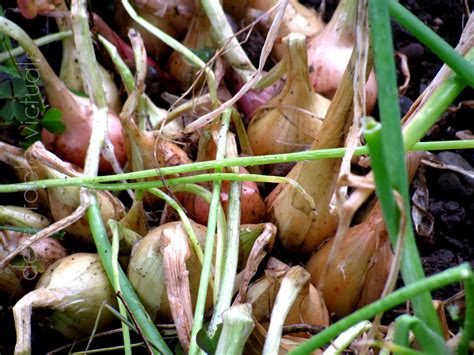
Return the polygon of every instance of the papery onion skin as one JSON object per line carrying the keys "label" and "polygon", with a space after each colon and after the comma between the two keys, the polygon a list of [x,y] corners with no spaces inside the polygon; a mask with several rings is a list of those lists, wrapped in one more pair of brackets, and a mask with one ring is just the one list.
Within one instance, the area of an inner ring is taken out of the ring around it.
{"label": "papery onion skin", "polygon": [[[334,238],[330,240],[312,255],[307,263],[306,268],[311,275],[311,282],[321,290],[329,312],[334,313],[340,318],[355,310],[361,296],[364,291],[366,280],[381,242],[387,239],[386,233],[381,229],[382,221],[380,209],[377,210],[373,211],[366,221],[350,228],[343,238],[335,253],[334,259],[330,269],[326,269],[326,264],[334,242]],[[378,277],[379,283],[375,292],[381,291],[385,282]],[[372,292],[369,299],[374,296]]]}
{"label": "papery onion skin", "polygon": [[330,101],[320,95],[315,94],[309,80],[305,37],[300,34],[292,33],[283,39],[286,51],[282,64],[286,68],[287,80],[280,93],[268,102],[268,107],[255,113],[252,117],[247,129],[248,138],[254,154],[258,155],[287,153],[307,149],[317,139],[324,118],[329,107]]}

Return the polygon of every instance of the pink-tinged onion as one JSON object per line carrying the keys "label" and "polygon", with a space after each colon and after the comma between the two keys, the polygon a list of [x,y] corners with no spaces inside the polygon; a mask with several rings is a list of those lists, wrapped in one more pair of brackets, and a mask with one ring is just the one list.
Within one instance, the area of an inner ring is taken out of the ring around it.
{"label": "pink-tinged onion", "polygon": [[[68,91],[64,86],[63,91],[55,88],[50,95],[51,90],[46,89],[48,96],[50,105],[59,109],[62,113],[62,119],[65,125],[65,129],[63,133],[59,134],[53,134],[45,129],[42,130],[42,140],[46,147],[61,158],[78,166],[83,167],[87,151],[92,130],[92,117],[93,113],[91,103],[89,99],[77,96]],[[114,147],[115,156],[122,166],[126,160],[126,153],[121,123],[116,114],[109,110],[108,115],[108,136]],[[108,173],[113,171],[111,165],[101,156],[99,166],[99,170],[103,173]],[[61,91],[62,97],[54,96],[60,94],[53,91]]]}
{"label": "pink-tinged onion", "polygon": [[[310,68],[310,79],[315,91],[329,98],[333,97],[348,64],[355,44],[356,30],[357,0],[341,0],[332,18],[325,28],[315,37],[309,42],[308,49],[308,60]],[[367,82],[366,91],[366,104],[368,113],[371,112],[375,104],[377,96],[377,89],[374,72],[372,71]]]}
{"label": "pink-tinged onion", "polygon": [[[261,196],[256,183],[252,181],[246,181],[242,183],[241,204],[241,224],[247,224],[258,223],[262,221],[265,215],[265,204]],[[209,203],[196,195],[190,194],[178,194],[177,196],[189,215],[198,223],[206,225],[207,223],[209,211]],[[230,181],[223,181],[221,189],[220,199],[223,209],[227,214],[228,204],[228,195],[230,188]],[[240,174],[248,174],[248,172],[245,168],[241,167],[239,169]]]}
{"label": "pink-tinged onion", "polygon": [[[54,135],[43,129],[42,138],[47,146],[60,157],[77,165],[83,166],[91,135],[92,123],[94,113],[92,104],[90,100],[76,95],[69,91],[65,84],[58,77],[52,69],[39,49],[25,31],[8,19],[1,17],[0,22],[3,32],[17,41],[24,48],[35,68],[29,68],[25,75],[26,80],[36,84],[41,78],[51,107],[56,108],[61,112],[61,118],[65,126],[65,131],[61,134]],[[116,159],[123,165],[126,159],[126,155],[120,120],[112,111],[108,111],[108,137],[114,146]],[[112,172],[111,165],[101,156],[99,167],[101,172]],[[34,111],[27,114],[34,115]]]}
{"label": "pink-tinged onion", "polygon": [[[241,113],[243,113],[244,117],[249,118],[262,106],[267,104],[272,98],[279,94],[283,86],[284,83],[281,79],[272,85],[264,89],[260,90],[252,89],[250,90],[238,100],[237,105]],[[231,91],[235,94],[242,88],[244,84],[236,73],[232,72],[229,77],[226,81]]]}
{"label": "pink-tinged onion", "polygon": [[[120,55],[124,60],[127,65],[131,68],[135,68],[135,64],[133,56],[133,50],[116,32],[112,30],[109,26],[101,17],[94,13],[93,12],[94,29],[116,47]],[[159,65],[151,58],[147,56],[147,68],[162,77],[164,74],[159,67]]]}

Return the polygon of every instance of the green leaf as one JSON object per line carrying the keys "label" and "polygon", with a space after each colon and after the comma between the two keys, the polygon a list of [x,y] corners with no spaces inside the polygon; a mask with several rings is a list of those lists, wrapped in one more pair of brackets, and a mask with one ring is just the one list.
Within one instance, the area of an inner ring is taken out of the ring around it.
{"label": "green leaf", "polygon": [[8,99],[12,98],[12,93],[11,84],[9,80],[7,80],[0,83],[0,99]]}
{"label": "green leaf", "polygon": [[25,97],[28,93],[28,91],[24,80],[19,78],[14,78],[12,79],[13,89],[13,93],[15,97],[21,98]]}
{"label": "green leaf", "polygon": [[9,75],[10,76],[14,78],[21,78],[21,76],[15,68],[11,68],[6,66],[1,65],[0,68],[0,73],[4,73]]}
{"label": "green leaf", "polygon": [[52,133],[56,134],[60,134],[64,132],[65,128],[65,126],[61,118],[62,114],[63,113],[59,110],[55,108],[49,108],[46,112],[41,121],[42,126]]}
{"label": "green leaf", "polygon": [[8,121],[12,121],[15,116],[14,107],[14,100],[9,100],[0,110],[0,119],[2,119],[8,122]]}
{"label": "green leaf", "polygon": [[28,119],[28,117],[26,115],[26,105],[17,100],[12,100],[13,104],[13,108],[14,114],[17,120],[22,123],[27,121]]}
{"label": "green leaf", "polygon": [[214,355],[216,352],[219,339],[222,329],[222,324],[219,324],[213,337],[211,338],[208,336],[204,328],[201,328],[198,332],[196,336],[196,341],[199,347],[205,352],[209,355]]}

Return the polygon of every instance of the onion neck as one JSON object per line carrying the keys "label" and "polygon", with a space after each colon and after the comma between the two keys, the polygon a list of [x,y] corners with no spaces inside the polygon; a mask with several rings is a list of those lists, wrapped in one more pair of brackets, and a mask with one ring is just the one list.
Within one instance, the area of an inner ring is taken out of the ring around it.
{"label": "onion neck", "polygon": [[305,95],[301,98],[310,94],[311,98],[314,94],[313,89],[309,78],[306,41],[305,35],[293,33],[286,38],[286,45],[287,53],[285,57],[287,69],[287,82],[283,91],[290,89],[298,91],[297,95]]}
{"label": "onion neck", "polygon": [[355,42],[355,29],[357,17],[358,0],[341,0],[338,5],[331,19],[323,31],[322,35],[326,37],[328,41],[333,41],[335,36],[337,38],[340,45],[353,46]]}

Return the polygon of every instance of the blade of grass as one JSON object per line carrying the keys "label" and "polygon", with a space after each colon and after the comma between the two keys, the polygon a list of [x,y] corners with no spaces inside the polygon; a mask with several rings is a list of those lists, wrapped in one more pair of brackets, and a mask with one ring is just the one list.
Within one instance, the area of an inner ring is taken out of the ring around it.
{"label": "blade of grass", "polygon": [[420,41],[424,44],[465,81],[469,86],[474,87],[474,65],[468,62],[445,41],[408,10],[396,1],[394,0],[388,0],[388,6],[391,14],[396,21],[406,29]]}
{"label": "blade of grass", "polygon": [[[388,5],[387,1],[370,0],[369,5],[369,17],[370,21],[377,83],[379,90],[379,104],[382,127],[383,150],[384,158],[383,162],[390,177],[392,186],[403,197],[405,212],[410,210],[409,202],[408,181],[405,160],[405,154],[400,125],[400,119],[392,37]],[[401,271],[404,282],[408,285],[425,277],[412,229],[410,214],[406,213],[405,247],[402,255],[401,266]],[[421,319],[435,332],[441,334],[441,328],[429,293],[418,294],[412,301],[413,307],[417,316]],[[382,207],[388,203],[383,210],[384,219],[393,245],[395,247],[399,227],[398,220],[401,216],[390,205],[390,201],[381,200]]]}
{"label": "blade of grass", "polygon": [[[62,40],[62,39],[72,37],[72,31],[64,31],[51,34],[35,39],[34,42],[38,47]],[[0,63],[1,63],[15,57],[25,53],[25,51],[20,45],[8,51],[0,52]]]}
{"label": "blade of grass", "polygon": [[439,334],[435,333],[422,321],[416,317],[410,316],[406,314],[403,314],[396,319],[395,324],[395,335],[393,341],[395,344],[409,348],[410,346],[409,333],[413,332],[417,341],[421,346],[422,349],[428,354],[449,354],[449,350],[446,345],[443,337]]}
{"label": "blade of grass", "polygon": [[[148,315],[145,311],[141,303],[129,282],[123,270],[119,267],[119,280],[123,298],[126,300],[128,306],[141,329],[142,335],[148,338],[148,340],[158,351],[155,353],[160,353],[172,355],[172,353]],[[110,257],[111,251],[111,247],[104,224],[103,223],[99,206],[96,198],[92,195],[90,206],[87,211],[87,215],[94,241],[102,261],[104,269],[109,279],[113,281],[114,275],[112,261]]]}
{"label": "blade of grass", "polygon": [[468,354],[470,348],[469,345],[470,341],[474,338],[474,277],[472,277],[465,281],[464,285],[466,305],[465,320],[463,326],[461,338],[457,350],[457,355],[463,355]]}
{"label": "blade of grass", "polygon": [[333,324],[294,349],[289,353],[295,355],[304,355],[324,346],[341,333],[356,324],[364,320],[369,319],[380,313],[384,312],[416,296],[453,283],[469,280],[473,277],[471,266],[467,263],[449,269],[432,276],[422,279],[395,291],[384,298],[370,304],[358,310]]}
{"label": "blade of grass", "polygon": [[[217,221],[218,205],[220,200],[221,182],[215,182],[214,184],[211,203],[210,203],[204,257],[203,266],[200,279],[198,294],[194,316],[194,320],[191,335],[189,354],[192,355],[198,354],[200,350],[197,343],[196,338],[197,334],[203,325],[204,317],[204,313],[208,286],[211,275],[212,261],[214,246]],[[232,109],[227,109],[222,116],[222,118],[217,146],[216,159],[222,159],[225,157],[227,136],[231,118]],[[222,168],[216,168],[216,172],[220,172]],[[219,286],[216,281],[213,286],[217,287]]]}
{"label": "blade of grass", "polygon": [[[121,290],[119,278],[119,266],[118,262],[119,252],[119,227],[117,222],[113,220],[109,220],[109,226],[112,232],[112,245],[111,260],[113,268],[114,275],[114,279],[112,284],[116,294],[121,294]],[[125,322],[121,322],[124,346],[124,355],[132,355],[130,335],[130,330],[128,326]],[[125,319],[128,319],[128,316],[126,308],[119,296],[117,300],[118,304],[120,313]]]}

